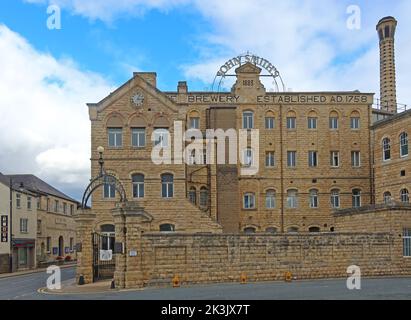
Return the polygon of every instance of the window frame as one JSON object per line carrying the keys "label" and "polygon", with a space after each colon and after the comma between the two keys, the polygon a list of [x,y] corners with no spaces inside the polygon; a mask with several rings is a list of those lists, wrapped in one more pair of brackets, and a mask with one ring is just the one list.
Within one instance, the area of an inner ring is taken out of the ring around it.
{"label": "window frame", "polygon": [[265,119],[265,129],[267,130],[271,130],[275,129],[275,117],[270,116],[266,116]]}
{"label": "window frame", "polygon": [[[134,148],[145,148],[146,146],[146,128],[132,127],[131,130],[131,146]],[[137,142],[136,144],[133,142]]]}
{"label": "window frame", "polygon": [[[174,198],[174,175],[170,173],[166,173],[161,175],[161,193],[162,199],[170,199]],[[171,181],[166,181],[165,177],[171,177]]]}
{"label": "window frame", "polygon": [[403,242],[403,257],[406,258],[411,258],[411,229],[409,228],[403,228],[403,232],[402,236]]}
{"label": "window frame", "polygon": [[401,188],[400,195],[400,201],[404,204],[409,204],[410,202],[409,190],[407,188],[403,188],[402,190]]}
{"label": "window frame", "polygon": [[[331,158],[330,159],[330,164],[331,168],[340,168],[340,152],[338,151],[331,151],[330,154]],[[337,160],[337,165],[335,164],[335,160]],[[336,156],[338,157],[335,157]]]}
{"label": "window frame", "polygon": [[362,205],[362,193],[361,189],[353,189],[352,192],[352,207],[355,208],[360,208]]}
{"label": "window frame", "polygon": [[[359,151],[352,151],[351,154],[351,164],[353,168],[360,168],[361,166],[361,152]],[[356,156],[357,155],[359,156]]]}
{"label": "window frame", "polygon": [[286,126],[287,130],[296,130],[297,126],[297,118],[294,116],[290,116],[292,117],[287,117],[286,120]]}
{"label": "window frame", "polygon": [[336,189],[332,189],[334,190],[331,190],[330,199],[331,206],[333,209],[337,209],[341,208],[341,201],[340,194],[340,190]]}
{"label": "window frame", "polygon": [[275,190],[271,189],[266,191],[265,200],[265,208],[268,210],[272,210],[276,208],[276,194]]}
{"label": "window frame", "polygon": [[242,114],[243,125],[243,129],[248,130],[254,129],[254,112],[252,111],[244,111]]}
{"label": "window frame", "polygon": [[319,191],[316,189],[311,189],[309,192],[309,205],[310,209],[318,209],[319,207]]}
{"label": "window frame", "polygon": [[[145,175],[140,173],[136,173],[132,175],[132,187],[133,199],[144,199],[145,197]],[[142,181],[135,181],[135,177],[136,179],[137,177],[142,178]]]}
{"label": "window frame", "polygon": [[[243,209],[246,210],[255,210],[256,208],[256,198],[255,193],[249,192],[248,192],[243,195]],[[248,199],[248,207],[246,204],[246,199]]]}
{"label": "window frame", "polygon": [[[121,127],[108,127],[107,130],[107,144],[109,148],[122,148],[123,146],[123,128]],[[113,142],[114,144],[111,143],[111,141],[110,137],[111,135],[114,139]]]}
{"label": "window frame", "polygon": [[350,117],[350,126],[351,130],[360,130],[361,126],[361,118],[359,117]]}
{"label": "window frame", "polygon": [[267,151],[266,154],[265,161],[265,165],[267,168],[271,168],[275,167],[275,152],[273,151]]}
{"label": "window frame", "polygon": [[318,167],[318,151],[309,151],[308,156],[308,164],[310,168],[314,168]]}
{"label": "window frame", "polygon": [[383,160],[384,162],[392,160],[391,159],[391,139],[387,138],[384,138],[382,142]]}
{"label": "window frame", "polygon": [[[400,157],[403,158],[408,157],[409,155],[409,142],[408,135],[406,132],[402,132],[400,136]],[[406,154],[404,149],[404,148],[406,149]]]}
{"label": "window frame", "polygon": [[297,151],[287,151],[287,167],[290,168],[296,168],[297,166]]}
{"label": "window frame", "polygon": [[[287,209],[297,209],[298,207],[298,190],[294,189],[290,189],[292,190],[287,190],[287,199],[286,197],[287,205]],[[292,195],[293,194],[295,195]]]}
{"label": "window frame", "polygon": [[307,125],[309,130],[317,130],[318,128],[318,117],[308,117],[308,123]]}

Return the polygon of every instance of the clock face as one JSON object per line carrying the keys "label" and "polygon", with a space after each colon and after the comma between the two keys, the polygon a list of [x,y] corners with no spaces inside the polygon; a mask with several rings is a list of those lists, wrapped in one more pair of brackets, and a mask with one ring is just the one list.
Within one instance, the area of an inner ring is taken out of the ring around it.
{"label": "clock face", "polygon": [[136,93],[132,98],[132,101],[136,107],[137,105],[138,107],[143,105],[144,99],[144,95],[140,93]]}

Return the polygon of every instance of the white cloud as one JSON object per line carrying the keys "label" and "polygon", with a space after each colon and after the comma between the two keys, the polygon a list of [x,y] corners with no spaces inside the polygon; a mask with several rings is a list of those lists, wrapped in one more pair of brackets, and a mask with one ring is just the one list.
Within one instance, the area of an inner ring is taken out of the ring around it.
{"label": "white cloud", "polygon": [[58,60],[46,53],[36,51],[26,40],[3,25],[0,25],[0,50],[1,54],[0,65],[0,124],[2,131],[0,138],[0,170],[5,173],[33,173],[44,178],[49,182],[59,187],[74,190],[78,194],[85,185],[89,179],[90,137],[90,125],[88,117],[88,111],[85,103],[97,101],[114,89],[99,75],[80,70],[72,60]]}

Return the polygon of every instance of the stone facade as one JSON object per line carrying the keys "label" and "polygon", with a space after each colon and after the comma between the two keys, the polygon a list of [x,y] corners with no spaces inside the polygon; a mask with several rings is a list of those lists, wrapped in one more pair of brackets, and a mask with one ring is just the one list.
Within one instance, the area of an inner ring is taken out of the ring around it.
{"label": "stone facade", "polygon": [[408,138],[411,133],[411,110],[393,116],[388,119],[375,123],[372,128],[373,140],[374,173],[375,189],[376,203],[383,203],[391,198],[392,201],[409,202],[409,193],[411,189],[411,158],[409,150],[409,142]]}

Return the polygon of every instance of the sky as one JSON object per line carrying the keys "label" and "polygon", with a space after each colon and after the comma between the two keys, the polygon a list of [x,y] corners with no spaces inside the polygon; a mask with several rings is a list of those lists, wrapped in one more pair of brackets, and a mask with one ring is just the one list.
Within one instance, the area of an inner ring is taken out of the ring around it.
{"label": "sky", "polygon": [[[79,200],[90,178],[90,125],[86,103],[99,101],[132,77],[134,71],[157,71],[159,89],[166,91],[176,90],[178,81],[187,80],[190,91],[210,90],[216,72],[225,61],[239,54],[249,51],[267,59],[278,68],[288,91],[332,91],[357,90],[379,94],[379,65],[378,40],[375,27],[379,19],[388,15],[395,16],[399,23],[396,36],[397,87],[399,103],[411,104],[411,61],[408,57],[411,50],[411,0],[380,1],[308,0],[206,0],[1,0],[0,5],[0,153],[0,172],[5,174],[20,173],[33,173],[74,198]],[[356,7],[356,28],[349,28],[346,22],[353,18],[352,4]]]}

